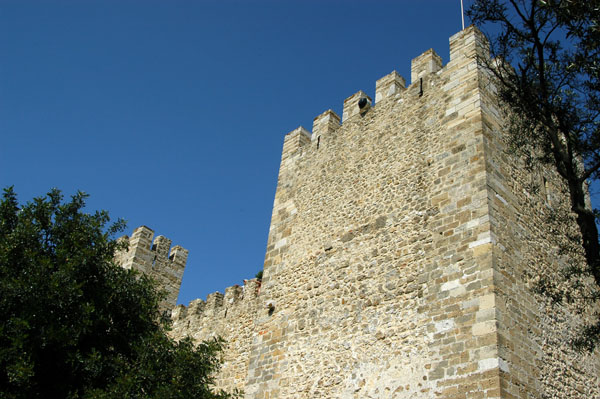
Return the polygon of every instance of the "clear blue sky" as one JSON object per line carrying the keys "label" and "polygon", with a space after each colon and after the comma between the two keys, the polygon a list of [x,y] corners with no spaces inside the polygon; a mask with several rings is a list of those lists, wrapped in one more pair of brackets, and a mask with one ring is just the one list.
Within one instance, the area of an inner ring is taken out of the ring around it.
{"label": "clear blue sky", "polygon": [[395,69],[410,81],[410,60],[431,47],[448,62],[448,38],[461,29],[460,0],[335,1],[331,0],[213,1],[89,0],[56,1],[0,0],[0,186],[14,185],[22,202],[58,186],[67,196],[79,189],[90,194],[88,210],[107,209],[112,217],[128,220],[128,234],[142,223],[191,251],[178,302],[185,303],[253,277],[262,267],[284,135],[300,125],[311,130],[313,117],[330,108],[341,115],[343,99],[362,89],[374,98],[375,81]]}

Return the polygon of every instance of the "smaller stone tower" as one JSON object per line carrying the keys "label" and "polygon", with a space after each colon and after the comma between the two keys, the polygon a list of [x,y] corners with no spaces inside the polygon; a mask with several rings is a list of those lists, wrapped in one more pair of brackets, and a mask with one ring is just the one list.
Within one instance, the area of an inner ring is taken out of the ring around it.
{"label": "smaller stone tower", "polygon": [[125,236],[120,240],[127,240],[129,244],[128,250],[117,254],[116,259],[125,269],[134,269],[152,277],[168,294],[161,304],[161,310],[169,311],[175,307],[189,251],[178,245],[171,247],[172,240],[160,235],[152,241],[154,234],[153,230],[145,226],[142,226],[135,229],[131,237]]}

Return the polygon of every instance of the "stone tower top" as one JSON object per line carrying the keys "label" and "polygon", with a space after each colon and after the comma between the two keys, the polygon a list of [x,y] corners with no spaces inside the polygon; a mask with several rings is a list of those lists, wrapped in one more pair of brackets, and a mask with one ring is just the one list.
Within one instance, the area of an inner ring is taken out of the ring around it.
{"label": "stone tower top", "polygon": [[[502,110],[489,72],[479,64],[488,51],[484,36],[473,25],[450,38],[450,60],[445,66],[432,49],[412,60],[410,86],[395,71],[376,81],[376,104],[361,90],[345,100],[341,118],[329,109],[314,119],[312,134],[301,126],[285,136],[266,252],[262,281],[252,280],[174,310],[173,337],[191,336],[197,341],[219,335],[228,341],[216,387],[242,389],[246,399],[303,398],[441,398],[482,399],[559,397],[566,398],[600,398],[598,353],[584,357],[563,345],[565,334],[585,318],[555,308],[548,314],[545,300],[530,289],[528,277],[533,273],[553,275],[560,269],[561,255],[550,238],[557,227],[543,215],[550,210],[546,194],[529,189],[532,181],[541,180],[559,197],[562,181],[551,171],[541,171],[543,176],[532,173],[505,147]],[[557,198],[551,206],[568,203]]]}
{"label": "stone tower top", "polygon": [[172,240],[160,235],[152,240],[154,234],[153,230],[145,226],[142,226],[135,229],[131,237],[125,236],[120,239],[128,241],[129,246],[127,251],[117,254],[117,259],[125,269],[134,269],[146,274],[151,277],[157,282],[161,289],[165,290],[167,295],[161,305],[162,310],[171,310],[176,304],[177,299],[189,251],[178,245],[171,247]]}

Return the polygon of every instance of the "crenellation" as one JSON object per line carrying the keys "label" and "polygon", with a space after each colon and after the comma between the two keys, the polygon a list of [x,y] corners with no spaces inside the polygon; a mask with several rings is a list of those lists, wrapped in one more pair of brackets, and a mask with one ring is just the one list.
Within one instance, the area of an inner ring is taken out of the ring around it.
{"label": "crenellation", "polygon": [[456,61],[460,59],[466,59],[470,61],[477,61],[477,57],[489,58],[489,43],[482,32],[472,25],[457,33],[449,39],[450,47],[450,62]]}
{"label": "crenellation", "polygon": [[317,140],[317,145],[321,145],[321,137],[325,138],[330,134],[336,131],[340,126],[340,117],[333,111],[329,109],[313,119],[313,127],[311,139],[313,142]]}
{"label": "crenellation", "polygon": [[186,318],[188,313],[188,308],[184,307],[186,306],[179,304],[181,305],[178,305],[174,308],[173,309],[171,313],[171,319],[175,322],[182,320]]}
{"label": "crenellation", "polygon": [[171,249],[169,256],[169,259],[176,265],[180,267],[182,274],[186,264],[189,251],[178,245],[174,245]]}
{"label": "crenellation", "polygon": [[368,103],[370,104],[372,100],[366,93],[361,90],[344,100],[342,119],[342,123],[346,121],[350,118],[358,114],[363,113],[359,106],[359,102],[363,99],[367,99]]}
{"label": "crenellation", "polygon": [[243,289],[239,285],[235,285],[233,286],[225,288],[224,303],[228,306],[229,306],[238,302],[238,300],[242,299],[243,293]]}
{"label": "crenellation", "polygon": [[172,241],[164,236],[157,236],[153,242],[154,231],[146,226],[142,226],[135,229],[131,237],[123,236],[119,240],[128,243],[128,250],[118,252],[115,257],[117,262],[126,269],[133,269],[146,274],[153,278],[160,288],[166,293],[166,297],[161,304],[161,310],[170,311],[176,304],[177,299],[189,251],[178,245],[171,248]]}
{"label": "crenellation", "polygon": [[215,292],[207,295],[205,311],[210,315],[212,311],[213,314],[218,312],[223,306],[223,302],[224,296],[223,294],[219,292]]}
{"label": "crenellation", "polygon": [[[369,98],[362,90],[345,100],[342,121],[331,109],[315,118],[312,134],[300,127],[285,136],[265,258],[262,281],[253,279],[209,296],[173,310],[173,337],[191,336],[197,341],[220,335],[228,342],[222,369],[217,376],[217,387],[244,389],[246,399],[303,398],[476,398],[480,399],[562,397],[570,399],[581,397],[600,398],[600,354],[581,355],[566,346],[563,338],[586,317],[564,309],[552,310],[546,300],[531,290],[530,270],[554,275],[567,263],[553,237],[557,226],[547,221],[549,192],[554,211],[565,203],[562,181],[551,170],[532,176],[507,149],[503,138],[502,111],[488,73],[476,62],[488,53],[486,40],[476,27],[469,27],[450,38],[451,60],[445,65],[432,49],[411,61],[411,85],[407,89],[403,78],[394,71],[376,82],[376,105],[361,114],[358,102]],[[527,188],[535,178],[544,186],[538,193]],[[576,224],[560,226],[576,236]]]}
{"label": "crenellation", "polygon": [[129,239],[129,251],[127,255],[128,261],[122,263],[124,267],[129,269],[136,265],[141,272],[149,272],[146,266],[151,260],[151,247],[154,231],[145,226],[141,226],[134,230],[132,235]]}
{"label": "crenellation", "polygon": [[375,100],[376,104],[383,100],[388,98],[393,97],[400,92],[406,89],[406,83],[404,78],[395,71],[383,77],[376,81],[376,95]]}
{"label": "crenellation", "polygon": [[293,164],[296,159],[302,154],[302,149],[311,142],[311,133],[309,132],[301,126],[288,133],[285,137],[282,154],[280,174]]}
{"label": "crenellation", "polygon": [[289,132],[285,137],[284,142],[283,154],[288,157],[292,156],[302,147],[310,142],[311,133],[301,126]]}
{"label": "crenellation", "polygon": [[238,312],[248,306],[254,306],[259,294],[260,284],[260,280],[256,279],[249,280],[244,280],[244,286],[235,285],[225,288],[225,295],[220,292],[215,292],[207,295],[206,301],[200,299],[196,299],[190,302],[187,308],[181,304],[176,307],[177,311],[176,315],[178,320],[182,320],[188,317],[198,317],[210,319],[219,316],[224,309],[229,313],[234,312]]}
{"label": "crenellation", "polygon": [[190,336],[196,339],[207,339],[217,336],[223,336],[227,341],[227,349],[224,354],[223,363],[217,383],[218,387],[243,389],[245,382],[245,376],[248,370],[248,364],[247,359],[251,351],[250,347],[252,340],[255,320],[261,307],[261,300],[259,296],[260,280],[253,279],[244,281],[244,286],[235,285],[226,288],[224,295],[218,292],[209,294],[205,301],[198,299],[191,301],[187,308],[183,306],[176,307],[173,311],[173,329],[171,334],[176,337]]}
{"label": "crenellation", "polygon": [[137,228],[136,228],[133,233],[131,237],[132,242],[133,241],[137,241],[145,243],[139,245],[145,245],[147,242],[147,246],[149,247],[151,242],[152,242],[152,238],[154,234],[153,230],[146,226],[141,226]]}
{"label": "crenellation", "polygon": [[203,314],[206,307],[206,303],[204,300],[200,299],[195,299],[190,302],[188,308],[187,315],[194,315],[198,316]]}
{"label": "crenellation", "polygon": [[172,241],[165,237],[159,234],[154,240],[151,249],[157,257],[166,258],[168,257],[169,251]]}
{"label": "crenellation", "polygon": [[411,84],[415,84],[422,78],[432,73],[435,73],[441,70],[443,66],[441,57],[432,49],[430,49],[425,52],[411,61]]}
{"label": "crenellation", "polygon": [[257,298],[260,292],[261,284],[261,280],[255,279],[252,279],[248,280],[244,280],[243,292],[244,298],[247,298],[248,300],[255,299]]}

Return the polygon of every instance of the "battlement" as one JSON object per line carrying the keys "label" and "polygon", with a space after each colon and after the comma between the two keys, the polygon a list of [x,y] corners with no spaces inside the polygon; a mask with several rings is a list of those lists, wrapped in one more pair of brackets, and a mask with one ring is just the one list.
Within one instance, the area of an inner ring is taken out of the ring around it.
{"label": "battlement", "polygon": [[415,83],[427,75],[433,73],[435,73],[442,69],[442,60],[440,56],[436,54],[433,49],[430,49],[425,52],[419,56],[413,59],[411,63],[411,83],[414,84]]}
{"label": "battlement", "polygon": [[259,307],[259,297],[261,282],[255,278],[250,280],[244,280],[244,286],[236,285],[227,287],[224,294],[220,292],[215,292],[207,295],[206,300],[196,299],[190,302],[187,307],[183,305],[176,306],[172,311],[173,328],[179,334],[183,335],[186,330],[189,333],[203,328],[202,326],[214,326],[219,325],[226,319],[236,319],[242,316],[249,317],[256,313]]}
{"label": "battlement", "polygon": [[[406,88],[406,80],[395,71],[377,80],[375,84],[375,103],[366,92],[360,90],[344,100],[342,118],[330,109],[314,118],[312,132],[300,127],[292,131],[285,136],[282,158],[282,167],[292,165],[294,160],[310,147],[306,145],[312,142],[314,148],[318,149],[328,135],[332,134],[345,123],[359,116],[364,116],[378,104],[390,99],[399,98],[408,101],[416,101],[428,90],[432,89],[430,80],[430,76],[446,73],[467,72],[477,69],[477,57],[489,57],[489,45],[483,34],[473,25],[450,37],[450,62],[444,66],[441,58],[432,48],[426,51],[411,61],[411,85]],[[463,70],[463,63],[472,65]],[[454,84],[458,84],[459,80],[454,79]],[[407,95],[407,89],[412,89]]]}
{"label": "battlement", "polygon": [[338,115],[330,109],[323,113],[313,119],[313,126],[311,138],[312,141],[317,141],[317,147],[320,143],[320,139],[321,135],[326,135],[335,132],[340,125],[340,119]]}
{"label": "battlement", "polygon": [[395,71],[383,77],[376,81],[376,97],[375,101],[379,102],[387,98],[392,97],[397,94],[406,89],[405,79],[401,76]]}
{"label": "battlement", "polygon": [[175,306],[188,256],[188,251],[179,245],[171,246],[173,241],[161,235],[154,237],[154,231],[146,226],[141,226],[135,229],[131,237],[123,236],[119,240],[128,242],[128,249],[115,255],[117,260],[125,269],[135,269],[152,277],[167,294],[167,296],[161,305],[163,309],[168,310]]}

